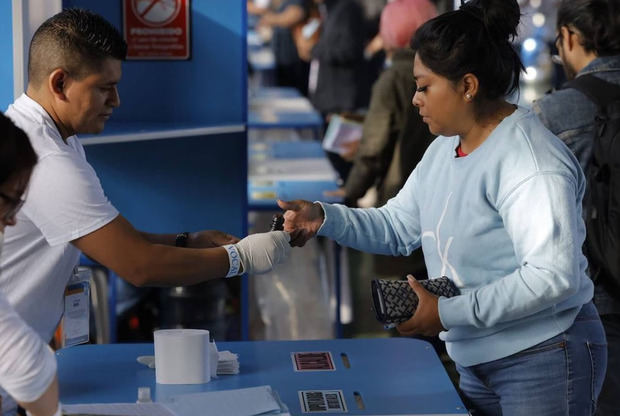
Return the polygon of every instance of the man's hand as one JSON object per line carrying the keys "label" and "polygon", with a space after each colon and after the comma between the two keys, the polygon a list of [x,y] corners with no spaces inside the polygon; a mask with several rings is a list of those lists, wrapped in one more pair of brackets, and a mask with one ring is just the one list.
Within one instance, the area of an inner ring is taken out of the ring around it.
{"label": "man's hand", "polygon": [[237,248],[243,269],[241,273],[254,274],[259,274],[268,272],[276,265],[283,262],[287,259],[291,249],[289,234],[283,231],[272,231],[272,232],[252,234],[239,241],[235,246]]}
{"label": "man's hand", "polygon": [[324,221],[324,213],[320,204],[303,200],[285,201],[278,200],[277,203],[285,212],[283,216],[285,220],[284,225],[284,231],[291,233],[291,246],[296,246],[300,247],[304,246],[307,241],[314,237]]}
{"label": "man's hand", "polygon": [[445,331],[440,320],[438,308],[438,297],[427,291],[411,274],[407,276],[409,284],[418,297],[419,301],[416,311],[410,319],[398,325],[397,329],[401,335],[409,336],[413,335],[436,336],[440,331]]}
{"label": "man's hand", "polygon": [[229,244],[234,244],[240,241],[238,237],[216,230],[206,230],[204,231],[194,232],[189,234],[187,243],[187,247],[192,248],[210,248],[217,247]]}

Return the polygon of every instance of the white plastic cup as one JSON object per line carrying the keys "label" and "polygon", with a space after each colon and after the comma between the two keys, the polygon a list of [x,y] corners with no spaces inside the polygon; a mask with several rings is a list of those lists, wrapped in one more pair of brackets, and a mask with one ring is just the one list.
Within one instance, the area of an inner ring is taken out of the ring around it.
{"label": "white plastic cup", "polygon": [[154,343],[156,382],[162,384],[200,384],[209,382],[211,377],[209,353],[209,331],[201,329],[172,329],[154,331]]}

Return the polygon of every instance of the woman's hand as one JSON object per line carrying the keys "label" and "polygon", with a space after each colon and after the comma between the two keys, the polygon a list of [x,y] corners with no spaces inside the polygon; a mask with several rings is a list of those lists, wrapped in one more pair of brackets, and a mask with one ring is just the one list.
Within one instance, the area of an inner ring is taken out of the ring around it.
{"label": "woman's hand", "polygon": [[409,336],[413,335],[436,336],[440,331],[445,331],[440,320],[438,308],[438,297],[427,291],[411,274],[407,276],[409,284],[418,297],[419,301],[416,311],[410,319],[398,325],[397,329],[401,335]]}
{"label": "woman's hand", "polygon": [[296,246],[300,247],[304,246],[307,241],[314,237],[324,221],[324,213],[320,204],[304,200],[284,201],[278,200],[277,203],[285,212],[283,216],[285,220],[284,225],[284,231],[291,233],[291,246]]}

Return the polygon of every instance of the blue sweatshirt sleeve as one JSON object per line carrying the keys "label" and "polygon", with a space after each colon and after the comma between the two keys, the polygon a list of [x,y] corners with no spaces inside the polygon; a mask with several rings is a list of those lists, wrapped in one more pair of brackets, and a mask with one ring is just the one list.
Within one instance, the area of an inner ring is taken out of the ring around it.
{"label": "blue sweatshirt sleeve", "polygon": [[409,255],[412,251],[420,246],[420,239],[421,231],[419,209],[415,196],[417,177],[415,169],[399,193],[380,208],[349,208],[342,205],[321,204],[325,213],[325,219],[317,235],[327,236],[340,244],[359,250],[377,254],[398,255]]}
{"label": "blue sweatshirt sleeve", "polygon": [[582,192],[572,177],[556,172],[538,172],[520,183],[498,203],[498,210],[513,244],[516,257],[520,265],[515,271],[493,282],[453,298],[439,298],[439,314],[443,326],[448,329],[459,326],[491,327],[499,323],[520,319],[551,307],[579,291],[584,265],[580,265],[581,248],[585,235],[585,228],[580,215],[581,197]]}

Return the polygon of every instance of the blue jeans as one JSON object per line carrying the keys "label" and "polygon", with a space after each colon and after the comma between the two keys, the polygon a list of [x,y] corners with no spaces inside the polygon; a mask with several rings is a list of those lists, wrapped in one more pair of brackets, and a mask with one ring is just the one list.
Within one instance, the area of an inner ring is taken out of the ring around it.
{"label": "blue jeans", "polygon": [[613,314],[604,314],[600,316],[606,333],[608,345],[608,369],[601,393],[598,400],[598,408],[596,414],[598,416],[618,416],[620,413],[620,314],[615,313]]}
{"label": "blue jeans", "polygon": [[546,416],[591,415],[595,413],[597,399],[605,376],[607,361],[607,347],[605,335],[598,313],[592,302],[584,305],[570,328],[564,332],[526,350],[498,360],[469,367],[457,366],[460,376],[460,387],[474,416],[485,415],[523,416],[542,415]]}

